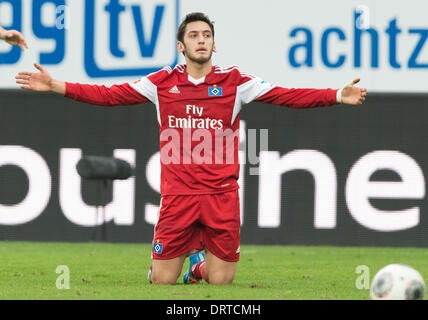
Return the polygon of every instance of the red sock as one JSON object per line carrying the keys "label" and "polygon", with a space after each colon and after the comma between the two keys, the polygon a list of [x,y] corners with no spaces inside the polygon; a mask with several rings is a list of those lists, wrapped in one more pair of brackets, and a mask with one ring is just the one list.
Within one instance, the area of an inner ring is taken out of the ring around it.
{"label": "red sock", "polygon": [[207,281],[207,279],[205,269],[205,261],[203,261],[196,264],[192,267],[192,273],[195,278],[201,278]]}

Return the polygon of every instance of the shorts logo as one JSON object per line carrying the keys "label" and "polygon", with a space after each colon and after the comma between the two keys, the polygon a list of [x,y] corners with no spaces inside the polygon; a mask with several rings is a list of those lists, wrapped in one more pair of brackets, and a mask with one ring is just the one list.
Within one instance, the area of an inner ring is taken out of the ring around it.
{"label": "shorts logo", "polygon": [[209,96],[222,96],[222,87],[218,87],[214,86],[215,87],[209,87]]}
{"label": "shorts logo", "polygon": [[158,242],[155,242],[153,245],[153,252],[157,254],[162,254],[163,246],[163,244]]}

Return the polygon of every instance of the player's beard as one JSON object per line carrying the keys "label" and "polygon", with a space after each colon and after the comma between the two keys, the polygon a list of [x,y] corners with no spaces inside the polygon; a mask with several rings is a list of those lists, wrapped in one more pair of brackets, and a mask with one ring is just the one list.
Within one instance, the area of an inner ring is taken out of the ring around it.
{"label": "player's beard", "polygon": [[191,54],[187,49],[185,45],[184,46],[184,53],[187,59],[188,59],[192,62],[200,64],[204,64],[211,60],[213,52],[213,48],[211,48],[208,56],[197,57]]}

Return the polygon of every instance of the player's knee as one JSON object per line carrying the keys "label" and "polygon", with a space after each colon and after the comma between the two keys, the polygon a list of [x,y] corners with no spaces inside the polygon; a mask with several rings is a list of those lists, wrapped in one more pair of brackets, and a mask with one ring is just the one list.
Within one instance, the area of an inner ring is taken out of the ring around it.
{"label": "player's knee", "polygon": [[208,275],[208,280],[209,284],[218,285],[228,285],[232,284],[234,277],[235,273],[230,272],[214,271],[215,272],[210,272]]}
{"label": "player's knee", "polygon": [[151,280],[152,284],[175,285],[173,284],[176,284],[178,276],[174,273],[166,272],[155,272],[155,270],[154,269],[151,275]]}

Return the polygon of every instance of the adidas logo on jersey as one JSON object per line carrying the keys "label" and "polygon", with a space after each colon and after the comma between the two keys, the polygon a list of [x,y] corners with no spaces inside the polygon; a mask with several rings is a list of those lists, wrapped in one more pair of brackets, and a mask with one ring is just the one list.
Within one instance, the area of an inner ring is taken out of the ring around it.
{"label": "adidas logo on jersey", "polygon": [[179,94],[180,92],[178,88],[176,87],[178,86],[175,86],[173,87],[167,92],[172,93]]}

